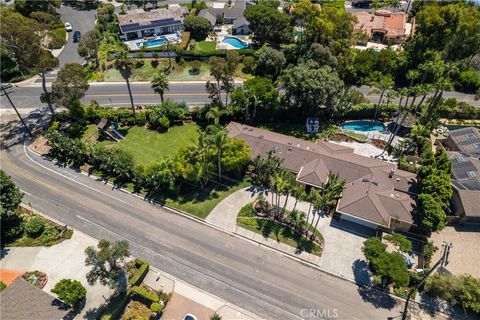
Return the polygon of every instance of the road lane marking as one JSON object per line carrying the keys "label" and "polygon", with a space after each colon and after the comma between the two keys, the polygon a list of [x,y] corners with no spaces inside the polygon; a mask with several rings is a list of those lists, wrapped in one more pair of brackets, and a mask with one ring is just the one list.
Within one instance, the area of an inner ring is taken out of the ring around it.
{"label": "road lane marking", "polygon": [[[87,92],[86,97],[105,97],[103,96],[112,97],[127,97],[130,95],[126,93],[115,93],[95,94],[88,94]],[[206,93],[202,93],[194,92],[192,93],[165,93],[165,96],[207,96],[210,94]],[[152,93],[134,93],[133,96],[158,96],[158,94]]]}
{"label": "road lane marking", "polygon": [[30,196],[32,196],[32,194],[20,188],[20,190],[21,192]]}
{"label": "road lane marking", "polygon": [[[151,252],[155,255],[160,257],[163,259],[169,260],[180,264],[194,272],[208,278],[221,284],[238,292],[243,295],[251,297],[252,295],[225,282],[194,268],[191,266],[185,263],[173,258],[165,256],[144,245],[139,243],[139,241],[135,239],[131,239],[122,234],[117,233],[99,224],[79,215],[76,215],[77,218],[84,221],[89,223],[99,228],[104,231],[108,232],[119,237],[127,240],[134,244],[139,246],[144,249]],[[297,319],[304,319],[297,315],[283,309],[270,303],[265,300],[261,300],[266,304],[282,312],[290,315]],[[256,292],[260,295],[264,295],[259,292]]]}

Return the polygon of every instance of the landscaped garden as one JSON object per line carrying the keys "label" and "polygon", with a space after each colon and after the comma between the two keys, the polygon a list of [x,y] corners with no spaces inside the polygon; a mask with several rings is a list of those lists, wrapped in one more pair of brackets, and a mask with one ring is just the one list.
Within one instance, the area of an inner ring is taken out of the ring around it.
{"label": "landscaped garden", "polygon": [[253,205],[258,202],[252,202],[245,205],[239,212],[237,218],[237,226],[241,227],[254,232],[260,234],[266,238],[272,239],[280,243],[286,244],[296,248],[297,252],[305,251],[319,256],[321,255],[323,246],[323,238],[321,234],[318,230],[314,232],[314,228],[309,222],[307,229],[306,222],[301,218],[303,213],[297,212],[291,212],[287,211],[283,212],[281,217],[275,216],[273,207],[269,208],[271,213],[264,212],[268,215],[258,215]]}

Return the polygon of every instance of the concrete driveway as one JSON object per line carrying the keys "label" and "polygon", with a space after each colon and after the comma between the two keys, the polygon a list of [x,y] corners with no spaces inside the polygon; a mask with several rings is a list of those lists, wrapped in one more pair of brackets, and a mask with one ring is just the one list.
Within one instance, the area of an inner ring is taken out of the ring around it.
{"label": "concrete driveway", "polygon": [[[322,234],[324,238],[324,247],[319,266],[328,272],[362,283],[370,284],[370,277],[366,267],[365,259],[361,249],[364,241],[369,237],[374,235],[374,230],[345,221],[337,221],[327,216],[320,216],[317,228]],[[236,230],[236,218],[239,211],[244,205],[255,200],[258,194],[254,189],[246,188],[232,194],[220,202],[211,212],[206,219],[206,221],[232,233]],[[309,208],[309,203],[305,202],[298,202],[296,209],[307,213]],[[287,210],[293,210],[295,199],[290,197],[287,204]],[[285,199],[283,196],[279,202],[283,205]],[[270,201],[271,196],[269,194],[266,198]],[[315,224],[318,216],[315,216]],[[311,222],[312,215],[309,216]]]}
{"label": "concrete driveway", "polygon": [[0,261],[0,268],[5,269],[24,271],[33,271],[38,270],[46,273],[48,277],[48,281],[43,290],[53,295],[50,291],[59,280],[67,278],[80,281],[87,290],[87,295],[86,304],[77,319],[91,318],[92,312],[98,307],[105,302],[105,298],[109,298],[113,291],[98,283],[94,286],[87,285],[86,274],[90,269],[84,265],[85,258],[84,251],[87,246],[96,246],[97,242],[91,238],[78,232],[74,232],[73,237],[59,244],[49,247],[29,247],[7,248],[5,254]]}

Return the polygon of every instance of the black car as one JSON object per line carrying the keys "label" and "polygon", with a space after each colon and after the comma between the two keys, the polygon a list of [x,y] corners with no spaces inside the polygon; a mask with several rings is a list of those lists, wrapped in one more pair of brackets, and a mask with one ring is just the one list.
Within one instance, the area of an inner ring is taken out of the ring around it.
{"label": "black car", "polygon": [[75,31],[73,34],[73,40],[74,44],[75,42],[79,42],[81,35],[80,31]]}

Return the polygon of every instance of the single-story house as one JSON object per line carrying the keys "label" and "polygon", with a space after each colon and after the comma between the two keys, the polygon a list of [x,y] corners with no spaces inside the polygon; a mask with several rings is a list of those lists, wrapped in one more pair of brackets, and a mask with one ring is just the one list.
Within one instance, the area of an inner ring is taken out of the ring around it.
{"label": "single-story house", "polygon": [[236,1],[234,6],[230,8],[211,8],[203,9],[199,12],[198,16],[202,17],[208,20],[213,27],[217,25],[232,25],[232,33],[236,35],[245,35],[250,33],[249,22],[245,18],[243,14],[245,10],[246,6],[246,1]]}
{"label": "single-story house", "polygon": [[118,15],[118,23],[121,35],[121,38],[127,40],[140,39],[157,35],[169,34],[184,30],[183,19],[189,13],[187,8],[179,6],[171,6],[168,8],[158,9],[147,11],[140,9],[128,10],[125,15]]}
{"label": "single-story house", "polygon": [[409,29],[407,26],[407,14],[403,12],[391,12],[387,10],[378,10],[374,13],[363,11],[353,13],[357,20],[357,21],[354,27],[357,31],[361,31],[365,33],[370,40],[389,43],[400,43],[404,41],[408,35]]}
{"label": "single-story house", "polygon": [[347,183],[342,198],[338,201],[336,210],[342,219],[357,223],[375,229],[394,229],[407,231],[415,224],[413,216],[416,206],[417,183],[415,174],[397,169],[395,165],[355,154],[351,148],[323,141],[311,142],[231,121],[227,128],[229,137],[243,140],[251,149],[251,157],[264,156],[270,151],[283,160],[281,166],[297,175],[295,180],[309,188],[313,187],[318,188],[326,181],[329,172],[337,173]]}
{"label": "single-story house", "polygon": [[0,294],[0,312],[2,320],[58,320],[65,319],[70,310],[66,305],[46,292],[30,284],[21,277],[18,277],[6,288]]}

